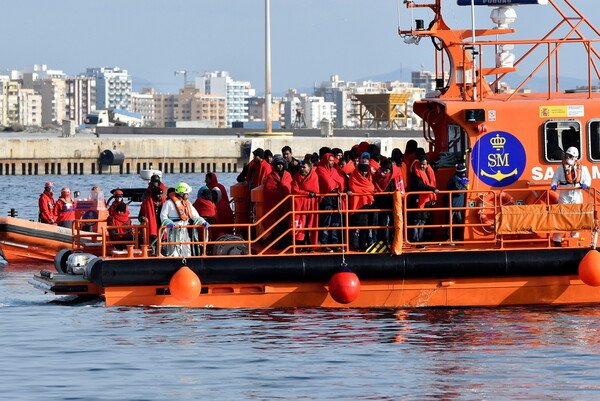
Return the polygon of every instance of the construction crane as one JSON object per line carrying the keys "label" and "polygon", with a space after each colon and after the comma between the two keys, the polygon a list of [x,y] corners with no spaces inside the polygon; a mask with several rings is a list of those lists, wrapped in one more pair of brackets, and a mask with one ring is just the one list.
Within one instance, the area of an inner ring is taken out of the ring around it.
{"label": "construction crane", "polygon": [[184,86],[183,84],[184,89],[189,88],[194,88],[194,82],[192,81],[188,81],[187,78],[188,74],[201,74],[204,72],[200,71],[176,70],[174,73],[175,76],[179,75],[183,75],[184,81]]}

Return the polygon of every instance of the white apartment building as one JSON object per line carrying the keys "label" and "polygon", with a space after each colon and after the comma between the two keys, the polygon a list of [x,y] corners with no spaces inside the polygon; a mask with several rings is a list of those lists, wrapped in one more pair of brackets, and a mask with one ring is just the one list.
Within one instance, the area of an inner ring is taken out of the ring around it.
{"label": "white apartment building", "polygon": [[20,89],[18,93],[18,123],[24,126],[35,126],[37,127],[42,126],[42,96],[36,93],[35,89]]}
{"label": "white apartment building", "polygon": [[96,79],[96,110],[109,109],[117,109],[130,110],[131,104],[132,81],[127,71],[117,67],[103,67],[99,68],[88,68],[85,75]]}
{"label": "white apartment building", "polygon": [[66,108],[67,118],[74,121],[78,124],[83,124],[86,115],[96,112],[96,80],[94,78],[81,75],[76,77],[66,79]]}
{"label": "white apartment building", "polygon": [[248,98],[255,95],[255,91],[251,86],[250,82],[246,81],[236,81],[231,78],[227,71],[217,71],[215,72],[205,72],[204,75],[195,79],[195,86],[201,94],[215,95],[225,97],[227,110],[227,126],[231,127],[233,122],[248,122]]}
{"label": "white apartment building", "polygon": [[325,119],[330,122],[334,121],[336,117],[336,105],[332,102],[327,102],[321,97],[312,96],[310,97],[305,97],[301,98],[301,104],[304,111],[304,116],[307,128],[321,128],[321,121]]}
{"label": "white apartment building", "polygon": [[155,92],[153,88],[143,88],[141,93],[136,92],[132,92],[131,97],[131,112],[141,115],[143,120],[143,125],[153,125],[155,122],[155,102],[154,98]]}

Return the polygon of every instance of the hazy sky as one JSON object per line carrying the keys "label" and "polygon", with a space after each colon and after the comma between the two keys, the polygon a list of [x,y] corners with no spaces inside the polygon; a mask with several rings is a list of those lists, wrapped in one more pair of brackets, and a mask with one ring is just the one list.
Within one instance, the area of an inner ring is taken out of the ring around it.
{"label": "hazy sky", "polygon": [[[264,93],[264,0],[183,0],[177,1],[133,0],[14,0],[2,2],[3,19],[0,28],[3,32],[1,69],[20,69],[27,65],[46,64],[52,69],[61,69],[71,76],[80,73],[89,67],[118,66],[128,70],[133,77],[146,80],[161,92],[176,92],[183,82],[183,77],[173,75],[176,70],[200,71],[227,70],[235,80],[249,80],[258,93]],[[433,59],[430,41],[423,41],[418,46],[405,44],[397,34],[397,0],[271,0],[272,64],[272,82],[274,94],[282,94],[289,88],[309,88],[337,73],[342,80],[357,80],[397,71],[401,68],[405,71],[421,68],[433,69]],[[520,30],[547,31],[550,27],[541,22],[554,18],[550,5],[542,6],[521,6],[517,8],[519,18],[513,26]],[[451,26],[470,28],[469,7],[457,7],[454,1],[447,0],[446,22]],[[600,26],[600,2],[596,0],[571,0],[594,22]],[[488,28],[492,26],[489,7],[477,7],[477,27]],[[412,14],[401,5],[401,23],[408,25]],[[421,9],[414,11],[414,18],[424,17],[426,26],[432,17]],[[572,65],[574,75],[579,74]]]}

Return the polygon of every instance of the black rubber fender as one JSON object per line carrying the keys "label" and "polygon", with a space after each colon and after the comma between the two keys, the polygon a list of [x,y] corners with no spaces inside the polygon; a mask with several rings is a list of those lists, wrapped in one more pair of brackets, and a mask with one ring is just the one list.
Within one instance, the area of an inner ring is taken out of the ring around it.
{"label": "black rubber fender", "polygon": [[57,272],[62,273],[67,273],[66,263],[68,259],[68,258],[72,253],[72,249],[62,249],[55,255],[54,260],[54,265]]}

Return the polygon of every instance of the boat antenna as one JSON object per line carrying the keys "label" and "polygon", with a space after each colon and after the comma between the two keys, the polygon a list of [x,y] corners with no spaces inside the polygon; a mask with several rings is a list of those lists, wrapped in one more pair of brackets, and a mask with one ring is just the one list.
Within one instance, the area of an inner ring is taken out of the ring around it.
{"label": "boat antenna", "polygon": [[471,11],[472,33],[472,38],[473,46],[472,50],[473,62],[473,70],[472,74],[473,86],[473,100],[477,102],[477,68],[476,55],[477,53],[475,45],[476,40],[475,31],[475,0],[471,0]]}

